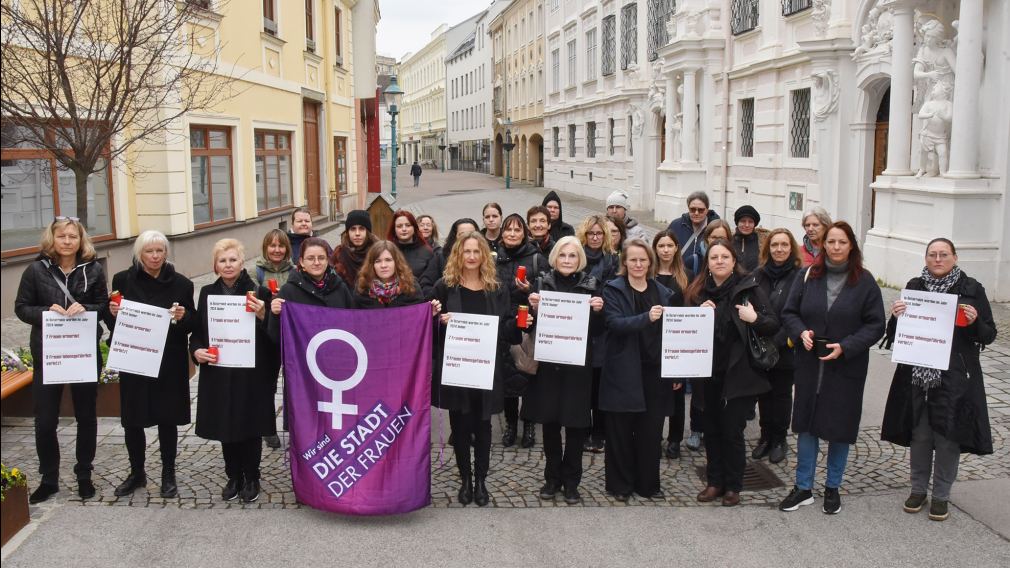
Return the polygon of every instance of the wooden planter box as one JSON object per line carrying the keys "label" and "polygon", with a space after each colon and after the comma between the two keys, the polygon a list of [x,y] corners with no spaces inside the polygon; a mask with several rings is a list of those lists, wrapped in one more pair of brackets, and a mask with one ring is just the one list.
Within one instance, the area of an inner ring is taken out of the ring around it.
{"label": "wooden planter box", "polygon": [[[120,394],[120,383],[109,383],[107,384],[99,384],[97,391],[96,414],[99,417],[117,417],[121,416]],[[71,388],[64,388],[60,406],[60,417],[74,417],[71,392]]]}
{"label": "wooden planter box", "polygon": [[28,506],[28,494],[26,486],[9,488],[0,507],[0,533],[2,533],[2,541],[0,545],[4,545],[22,528],[27,525],[30,520]]}

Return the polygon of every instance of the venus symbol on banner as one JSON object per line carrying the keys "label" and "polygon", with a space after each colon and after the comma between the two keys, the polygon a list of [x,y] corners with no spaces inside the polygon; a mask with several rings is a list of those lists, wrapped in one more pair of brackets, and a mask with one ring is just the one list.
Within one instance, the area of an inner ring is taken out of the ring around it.
{"label": "venus symbol on banner", "polygon": [[[332,401],[318,401],[318,411],[331,413],[332,419],[332,429],[337,430],[342,430],[342,415],[347,414],[355,417],[358,413],[356,404],[344,404],[342,393],[349,391],[358,385],[364,377],[367,369],[368,361],[367,352],[362,342],[354,335],[344,330],[331,329],[319,332],[310,341],[306,349],[306,362],[309,370],[315,381],[325,388],[330,390],[332,395]],[[357,366],[354,373],[345,380],[332,380],[319,368],[317,360],[317,351],[325,343],[331,340],[339,340],[344,342],[354,349],[357,359]]]}

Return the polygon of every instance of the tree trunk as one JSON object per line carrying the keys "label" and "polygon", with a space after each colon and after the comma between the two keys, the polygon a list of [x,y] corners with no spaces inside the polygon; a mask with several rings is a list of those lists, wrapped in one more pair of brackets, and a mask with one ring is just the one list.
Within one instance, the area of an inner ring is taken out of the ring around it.
{"label": "tree trunk", "polygon": [[[74,169],[76,190],[76,215],[85,228],[89,228],[88,217],[89,210],[87,189],[90,172],[83,169]],[[69,215],[69,212],[62,212],[63,215]]]}

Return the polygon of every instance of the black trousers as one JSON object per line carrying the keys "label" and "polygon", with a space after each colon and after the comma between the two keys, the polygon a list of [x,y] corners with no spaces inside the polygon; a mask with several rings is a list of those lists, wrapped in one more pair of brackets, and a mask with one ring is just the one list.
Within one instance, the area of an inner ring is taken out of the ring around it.
{"label": "black trousers", "polygon": [[587,430],[583,428],[573,428],[565,427],[565,438],[563,447],[561,432],[562,426],[558,423],[542,424],[545,459],[545,466],[544,475],[545,481],[569,488],[577,488],[580,484],[583,471],[582,460],[583,444],[586,438]]}
{"label": "black trousers", "polygon": [[685,389],[683,386],[674,392],[674,413],[670,417],[666,441],[680,445],[678,444],[683,441],[684,435],[685,409]]}
{"label": "black trousers", "polygon": [[[454,436],[454,450],[459,474],[464,478],[469,478],[473,474],[478,478],[483,478],[487,476],[489,469],[491,441],[491,420],[483,420],[479,414],[450,411],[449,415],[451,428]],[[471,468],[471,448],[473,448],[473,468]]]}
{"label": "black trousers", "polygon": [[504,412],[507,424],[513,427],[517,426],[521,408],[521,401],[522,397],[504,397]]}
{"label": "black trousers", "polygon": [[593,367],[592,402],[592,411],[591,415],[592,425],[590,429],[590,435],[593,441],[600,442],[605,440],[605,412],[599,409],[599,393],[602,370],[601,367]]}
{"label": "black trousers", "polygon": [[768,373],[768,378],[771,385],[771,390],[758,396],[758,406],[760,413],[759,423],[762,437],[772,442],[784,442],[787,436],[791,417],[794,374],[793,370],[782,370],[774,369]]}
{"label": "black trousers", "polygon": [[[128,426],[123,428],[132,473],[143,473],[145,468],[146,452],[146,436],[144,428],[137,426]],[[160,424],[158,428],[159,444],[163,470],[174,470],[176,462],[178,433],[176,424]]]}
{"label": "black trousers", "polygon": [[[32,385],[36,450],[39,458],[40,483],[48,485],[59,485],[60,452],[57,430],[59,418],[59,411],[64,385],[43,385],[40,376]],[[97,383],[69,384],[77,427],[76,444],[76,461],[74,472],[78,480],[90,480],[92,474],[97,442],[97,420],[96,415]]]}
{"label": "black trousers", "polygon": [[705,381],[701,380],[692,381],[692,395],[690,407],[690,429],[694,432],[705,433],[705,420],[704,416],[705,404]]}
{"label": "black trousers", "polygon": [[713,380],[705,387],[705,445],[707,461],[707,485],[738,492],[742,489],[744,471],[746,463],[746,450],[744,435],[748,415],[755,403],[755,396],[740,397],[728,400],[722,400],[722,382]]}
{"label": "black trousers", "polygon": [[225,470],[228,478],[249,481],[258,481],[260,477],[260,466],[262,454],[262,437],[257,437],[242,441],[222,443],[222,451],[225,464]]}
{"label": "black trousers", "polygon": [[608,412],[606,420],[606,437],[605,463],[606,491],[616,494],[628,494],[635,492],[644,497],[649,497],[661,489],[659,469],[661,456],[662,427],[666,416],[657,408],[650,408],[647,400],[647,410],[643,412]]}

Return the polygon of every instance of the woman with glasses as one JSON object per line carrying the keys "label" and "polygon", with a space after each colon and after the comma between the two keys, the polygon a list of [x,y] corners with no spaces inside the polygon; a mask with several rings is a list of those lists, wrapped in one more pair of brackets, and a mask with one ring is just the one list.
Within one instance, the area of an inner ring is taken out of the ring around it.
{"label": "woman with glasses", "polygon": [[[96,261],[96,252],[83,224],[76,218],[58,217],[42,231],[39,255],[22,274],[15,302],[15,313],[19,319],[31,326],[30,349],[35,364],[32,385],[36,451],[39,459],[40,483],[28,500],[33,504],[47,500],[59,491],[60,448],[57,433],[60,403],[64,384],[45,384],[43,358],[43,314],[48,312],[64,316],[75,316],[90,311],[99,313],[98,320],[105,314],[108,295],[106,276],[102,265]],[[97,381],[70,384],[76,424],[76,462],[74,469],[78,484],[78,495],[84,500],[95,497],[92,474],[97,442],[97,422],[96,413]],[[101,369],[102,361],[98,343],[103,331],[98,324],[94,341],[94,351],[96,358],[96,379]]]}
{"label": "woman with glasses", "polygon": [[[910,280],[905,289],[957,295],[963,319],[954,329],[950,360],[946,370],[899,364],[894,374],[884,413],[881,435],[882,440],[910,448],[911,493],[903,505],[907,513],[919,513],[927,499],[927,490],[932,480],[932,497],[929,508],[929,519],[943,522],[949,515],[948,505],[951,488],[957,476],[960,454],[988,455],[994,452],[983,374],[979,358],[980,351],[995,340],[997,331],[990,304],[983,286],[959,267],[955,245],[949,239],[937,238],[929,242],[926,251],[925,266],[919,276]],[[898,321],[906,311],[907,305],[899,298],[892,305],[892,316],[888,324],[885,342],[888,348],[894,340]]]}
{"label": "woman with glasses", "polygon": [[710,208],[709,196],[703,191],[694,191],[686,199],[688,211],[679,218],[671,222],[668,228],[675,236],[681,245],[682,255],[685,261],[685,266],[694,273],[698,273],[700,265],[699,259],[704,255],[700,249],[702,242],[702,233],[711,222],[719,219],[719,215]]}
{"label": "woman with glasses", "polygon": [[354,308],[355,303],[352,293],[344,282],[329,265],[328,245],[322,238],[312,237],[304,241],[298,261],[298,267],[271,302],[270,309],[272,317],[268,319],[268,332],[273,342],[280,345],[280,316],[285,301],[291,301],[296,303],[335,308]]}
{"label": "woman with glasses", "polygon": [[[129,495],[146,484],[145,460],[147,450],[145,428],[157,426],[162,464],[161,497],[177,497],[176,468],[178,426],[191,423],[189,334],[194,330],[198,322],[193,298],[194,288],[192,281],[178,272],[167,259],[170,251],[168,239],[160,231],[148,230],[138,236],[134,244],[134,263],[132,267],[113,276],[112,289],[121,292],[122,298],[169,310],[172,320],[166,340],[159,375],[155,378],[120,372],[121,417],[130,464],[130,474],[114,491],[117,498]],[[120,306],[117,301],[109,301],[107,324],[113,333]]]}

